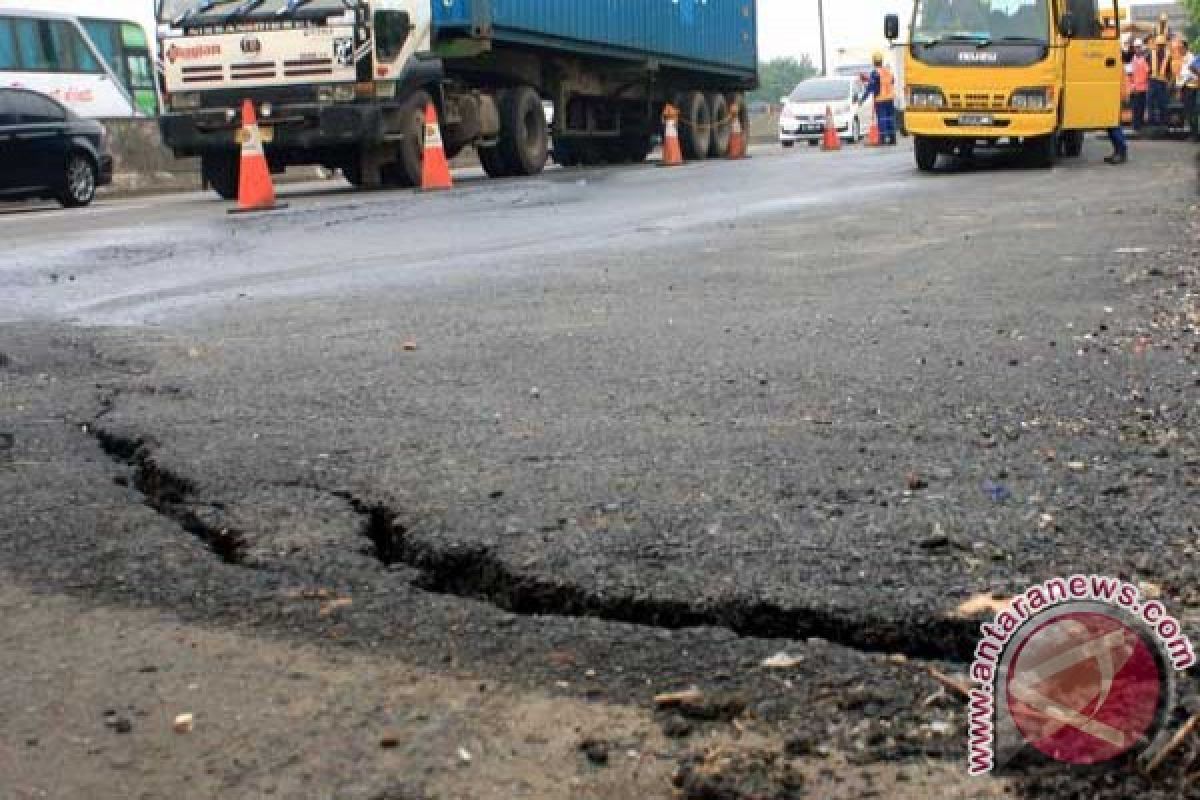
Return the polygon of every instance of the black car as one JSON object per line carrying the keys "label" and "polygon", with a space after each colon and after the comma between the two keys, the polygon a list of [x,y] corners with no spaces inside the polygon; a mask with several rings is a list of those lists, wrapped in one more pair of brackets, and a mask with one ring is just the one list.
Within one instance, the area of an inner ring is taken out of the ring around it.
{"label": "black car", "polygon": [[23,89],[0,88],[0,199],[53,198],[68,207],[85,206],[93,200],[98,187],[112,182],[113,160],[107,148],[107,133],[100,123],[80,117],[46,95]]}

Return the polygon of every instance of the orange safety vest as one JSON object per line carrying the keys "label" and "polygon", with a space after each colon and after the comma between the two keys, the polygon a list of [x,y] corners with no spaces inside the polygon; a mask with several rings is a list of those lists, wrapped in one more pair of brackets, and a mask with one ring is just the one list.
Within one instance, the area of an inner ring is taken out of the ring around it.
{"label": "orange safety vest", "polygon": [[894,74],[890,68],[881,66],[876,69],[879,76],[880,86],[879,92],[876,98],[876,102],[883,102],[894,101],[895,97],[895,78]]}
{"label": "orange safety vest", "polygon": [[1147,60],[1144,56],[1138,55],[1134,57],[1132,64],[1132,82],[1131,89],[1135,92],[1147,92],[1149,87],[1150,66]]}

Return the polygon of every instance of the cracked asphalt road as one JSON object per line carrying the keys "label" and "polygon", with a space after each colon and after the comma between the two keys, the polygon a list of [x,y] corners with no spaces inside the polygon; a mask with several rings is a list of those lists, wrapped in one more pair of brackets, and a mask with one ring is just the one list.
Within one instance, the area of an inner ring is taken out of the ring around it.
{"label": "cracked asphalt road", "polygon": [[[1185,145],[1141,144],[1128,170],[1103,169],[1092,143],[1085,159],[1043,173],[998,161],[933,177],[916,176],[904,151],[761,157],[741,164],[554,172],[539,180],[471,184],[448,196],[300,191],[283,214],[236,222],[203,200],[116,203],[91,217],[4,215],[0,232],[12,242],[0,265],[5,430],[14,437],[1,462],[0,568],[21,587],[75,595],[76,602],[169,610],[188,623],[401,658],[418,669],[455,671],[598,706],[649,708],[654,693],[693,685],[738,696],[763,737],[850,780],[817,793],[856,797],[880,765],[911,764],[926,780],[963,761],[963,717],[925,670],[963,671],[979,625],[955,609],[980,593],[1010,594],[1051,576],[1093,571],[1156,584],[1194,634],[1200,619],[1197,266],[1194,154]],[[557,754],[525,796],[563,796],[580,765]],[[470,788],[433,779],[411,791],[469,798],[497,788],[480,774]],[[1060,797],[1065,786],[1027,775],[1003,789]],[[780,650],[803,657],[785,677],[757,666]],[[693,739],[649,748],[668,763],[697,742]],[[1130,779],[1095,791],[1174,792]],[[605,791],[631,797],[670,791],[627,783]],[[389,797],[367,780],[345,796]],[[722,723],[703,722],[703,736],[723,736]]]}

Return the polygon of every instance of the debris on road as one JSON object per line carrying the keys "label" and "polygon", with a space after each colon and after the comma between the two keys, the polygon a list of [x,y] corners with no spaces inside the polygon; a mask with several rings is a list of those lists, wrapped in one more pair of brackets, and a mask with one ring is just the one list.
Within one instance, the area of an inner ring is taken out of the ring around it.
{"label": "debris on road", "polygon": [[970,687],[965,678],[953,677],[945,674],[935,668],[930,667],[928,671],[929,675],[943,687],[949,690],[962,699],[967,701],[970,697]]}
{"label": "debris on road", "polygon": [[194,728],[194,715],[191,713],[181,713],[174,718],[173,725],[174,732],[178,734],[187,734],[192,732]]}
{"label": "debris on road", "polygon": [[735,693],[722,692],[707,694],[695,688],[679,692],[655,696],[655,705],[661,709],[675,709],[683,716],[693,719],[709,721],[734,719],[745,711],[747,703],[744,697]]}
{"label": "debris on road", "polygon": [[608,764],[609,760],[609,744],[604,741],[592,738],[587,738],[580,744],[579,748],[591,763],[597,766],[604,766]]}
{"label": "debris on road", "polygon": [[459,747],[457,751],[457,757],[460,764],[465,766],[471,764],[473,759],[471,754],[465,747]]}
{"label": "debris on road", "polygon": [[975,594],[955,608],[954,614],[959,617],[968,618],[998,614],[1008,608],[1009,598],[1000,597],[990,593]]}
{"label": "debris on road", "polygon": [[982,490],[995,504],[1003,503],[1012,498],[1012,492],[1005,485],[989,480],[985,480],[982,485]]}
{"label": "debris on road", "polygon": [[780,652],[764,660],[760,666],[767,669],[777,669],[784,670],[793,669],[802,664],[804,660],[803,656],[794,656],[790,655],[785,652]]}

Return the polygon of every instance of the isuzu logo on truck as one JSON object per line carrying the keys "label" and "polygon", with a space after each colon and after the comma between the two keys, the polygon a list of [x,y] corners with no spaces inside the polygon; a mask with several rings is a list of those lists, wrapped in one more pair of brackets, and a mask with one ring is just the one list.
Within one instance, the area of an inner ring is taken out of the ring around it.
{"label": "isuzu logo on truck", "polygon": [[187,46],[182,47],[173,43],[166,51],[166,57],[172,63],[182,60],[190,60],[220,56],[222,51],[220,45],[210,44]]}
{"label": "isuzu logo on truck", "polygon": [[998,62],[999,57],[997,53],[984,51],[975,51],[973,52],[967,51],[958,53],[958,60],[962,62],[979,63],[993,63]]}

